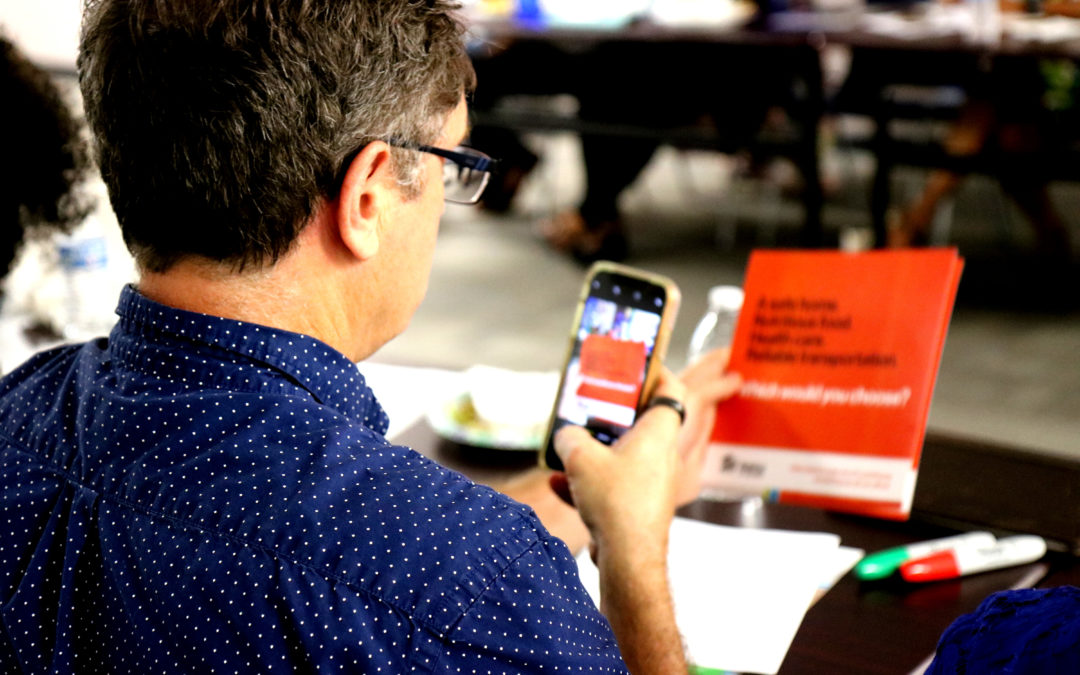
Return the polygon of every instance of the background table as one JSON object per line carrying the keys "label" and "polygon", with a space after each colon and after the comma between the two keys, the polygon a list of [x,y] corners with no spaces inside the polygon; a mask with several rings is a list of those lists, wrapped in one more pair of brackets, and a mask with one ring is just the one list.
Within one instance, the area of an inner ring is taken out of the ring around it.
{"label": "background table", "polygon": [[[877,129],[872,137],[849,142],[872,152],[878,164],[870,190],[870,214],[878,246],[884,245],[892,169],[899,165],[948,168],[960,173],[977,172],[994,175],[1020,158],[1051,179],[1080,179],[1076,134],[1071,123],[1046,123],[1062,115],[1044,115],[1030,122],[1055,136],[1036,151],[1011,152],[995,146],[970,156],[949,155],[939,143],[899,140],[888,131],[894,121],[955,119],[961,105],[894,100],[894,86],[953,86],[969,92],[1019,68],[1038,77],[1038,62],[1045,59],[1080,60],[1080,38],[1041,42],[1005,33],[1000,40],[983,41],[959,34],[940,34],[932,24],[895,35],[866,29],[863,12],[820,12],[794,11],[762,16],[745,25],[668,26],[640,20],[618,28],[567,27],[499,20],[478,21],[473,30],[487,49],[480,52],[478,98],[473,107],[475,123],[524,131],[571,131],[584,134],[652,139],[677,146],[722,151],[749,150],[759,157],[790,157],[804,179],[800,195],[806,212],[801,241],[808,245],[824,244],[821,216],[824,201],[820,170],[820,121],[836,112],[869,115]],[[662,91],[667,107],[700,106],[700,90],[719,89],[726,109],[771,103],[786,109],[792,123],[789,133],[777,135],[730,134],[723,123],[711,127],[644,123],[634,105]],[[630,116],[613,115],[607,119],[490,105],[503,95],[564,93],[575,95],[592,88],[611,86],[618,83],[611,95],[624,100]],[[848,49],[856,66],[865,62],[876,77],[859,79],[857,97],[828,93],[819,54],[832,45]],[[1017,88],[1014,81],[1002,98],[1037,110],[1043,104],[1038,86]],[[512,60],[507,77],[491,77],[486,71],[487,52]],[[596,69],[584,55],[614,50],[618,59],[598,60]],[[634,85],[622,86],[620,63],[632,73]],[[1023,18],[1030,23],[1061,18]],[[667,57],[672,53],[693,55],[687,59]]]}

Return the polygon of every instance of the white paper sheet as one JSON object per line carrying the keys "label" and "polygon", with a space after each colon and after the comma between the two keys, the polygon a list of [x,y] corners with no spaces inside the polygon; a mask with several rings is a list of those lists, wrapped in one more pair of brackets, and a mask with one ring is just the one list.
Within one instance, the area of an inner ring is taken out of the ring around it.
{"label": "white paper sheet", "polygon": [[[837,534],[725,527],[677,517],[673,524],[670,539],[669,567],[677,621],[693,664],[735,672],[776,674],[804,616],[820,587],[828,587],[860,558],[858,550],[840,547]],[[595,601],[599,602],[599,574],[586,552],[577,558],[583,584]]]}

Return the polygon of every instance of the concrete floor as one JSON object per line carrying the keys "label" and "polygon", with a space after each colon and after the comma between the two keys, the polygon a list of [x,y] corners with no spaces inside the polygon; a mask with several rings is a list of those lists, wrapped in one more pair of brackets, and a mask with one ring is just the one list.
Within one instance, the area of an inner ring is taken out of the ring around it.
{"label": "concrete floor", "polygon": [[[1052,453],[1080,454],[1080,288],[1077,265],[1049,266],[1029,254],[1030,236],[1022,218],[1007,207],[991,181],[975,177],[959,192],[946,242],[958,245],[968,264],[945,348],[929,421],[930,428]],[[375,361],[460,368],[479,363],[519,370],[555,370],[563,356],[583,267],[548,249],[534,232],[536,224],[559,209],[576,203],[583,191],[577,144],[567,137],[532,138],[546,158],[523,186],[511,215],[495,217],[476,208],[449,206],[444,219],[427,298],[406,332],[378,353]],[[672,341],[668,364],[681,367],[692,328],[705,306],[706,289],[718,283],[740,283],[750,248],[794,244],[800,210],[797,203],[760,182],[732,179],[732,162],[720,156],[663,150],[621,201],[633,249],[627,263],[671,276],[681,287],[684,302]],[[827,232],[835,239],[844,228],[868,226],[865,205],[866,157],[842,158],[825,214]],[[1055,199],[1074,220],[1080,216],[1080,187],[1055,185]],[[920,184],[922,173],[900,174],[893,186],[902,195]],[[1074,242],[1080,241],[1079,223],[1072,223]]]}

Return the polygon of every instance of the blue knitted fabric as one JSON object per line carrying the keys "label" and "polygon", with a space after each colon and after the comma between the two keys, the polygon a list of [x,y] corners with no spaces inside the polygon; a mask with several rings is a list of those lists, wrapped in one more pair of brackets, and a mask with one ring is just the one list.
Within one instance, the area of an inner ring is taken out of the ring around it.
{"label": "blue knitted fabric", "polygon": [[926,671],[927,675],[1000,673],[1015,674],[1080,674],[1080,589],[1069,586],[1047,589],[1028,589],[999,592],[988,597],[975,612],[960,617],[945,632],[940,639],[934,661]]}

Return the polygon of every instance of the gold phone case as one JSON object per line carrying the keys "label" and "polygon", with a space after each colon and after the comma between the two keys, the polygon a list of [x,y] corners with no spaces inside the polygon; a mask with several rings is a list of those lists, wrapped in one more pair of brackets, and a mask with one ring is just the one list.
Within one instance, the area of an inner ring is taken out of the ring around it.
{"label": "gold phone case", "polygon": [[608,273],[646,281],[654,285],[664,288],[666,298],[653,351],[647,363],[645,380],[642,390],[643,394],[636,413],[641,414],[641,408],[648,400],[659,374],[659,365],[663,363],[681,299],[680,291],[674,281],[662,275],[607,261],[600,261],[593,264],[588,271],[580,292],[564,358],[557,393],[539,454],[539,464],[545,468],[560,468],[549,466],[547,450],[551,445],[551,438],[562,398],[568,366],[572,357],[587,298],[589,297],[592,280],[597,274]]}

